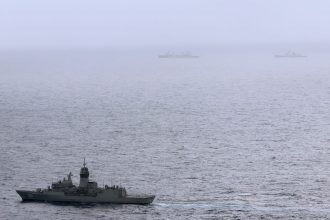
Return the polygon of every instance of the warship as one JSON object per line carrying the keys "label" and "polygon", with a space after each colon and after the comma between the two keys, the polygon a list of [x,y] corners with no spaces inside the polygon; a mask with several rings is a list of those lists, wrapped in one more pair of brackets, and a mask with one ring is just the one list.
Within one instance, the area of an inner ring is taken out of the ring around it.
{"label": "warship", "polygon": [[303,58],[307,57],[307,56],[296,53],[292,51],[288,51],[287,53],[283,54],[278,54],[274,56],[277,58]]}
{"label": "warship", "polygon": [[65,177],[57,182],[51,184],[47,189],[43,189],[39,188],[35,190],[16,190],[16,191],[22,199],[24,201],[54,202],[73,203],[102,203],[125,204],[137,204],[146,205],[152,203],[156,195],[148,195],[144,194],[134,195],[128,194],[125,188],[120,186],[115,185],[111,186],[106,185],[103,187],[98,187],[97,182],[89,181],[89,171],[84,160],[83,166],[80,171],[80,179],[79,186],[75,186],[72,182],[72,173],[70,172],[65,179]]}
{"label": "warship", "polygon": [[169,52],[167,52],[167,53],[159,55],[158,57],[161,58],[199,58],[199,56],[195,55],[190,54],[192,53],[187,52],[180,54],[173,53]]}

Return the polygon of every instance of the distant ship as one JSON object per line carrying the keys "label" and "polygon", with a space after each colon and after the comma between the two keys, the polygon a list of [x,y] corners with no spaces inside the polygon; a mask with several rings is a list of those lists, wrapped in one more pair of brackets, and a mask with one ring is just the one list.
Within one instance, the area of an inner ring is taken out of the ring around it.
{"label": "distant ship", "polygon": [[199,56],[195,55],[190,54],[192,53],[187,52],[179,54],[168,52],[167,53],[159,55],[158,57],[161,58],[199,58]]}
{"label": "distant ship", "polygon": [[284,54],[279,54],[274,56],[277,58],[302,58],[307,57],[307,56],[299,54],[296,53],[292,51],[288,51],[288,52]]}
{"label": "distant ship", "polygon": [[46,189],[38,189],[34,191],[28,190],[15,190],[19,194],[23,201],[55,202],[76,203],[103,203],[126,204],[139,204],[143,205],[152,203],[155,197],[154,195],[144,195],[146,194],[132,195],[128,194],[125,188],[116,185],[110,186],[106,185],[103,187],[98,187],[97,182],[89,181],[89,172],[84,159],[83,168],[82,166],[80,173],[80,181],[79,186],[73,185],[71,177],[72,176],[71,172],[67,175],[67,179],[65,178],[54,183]]}

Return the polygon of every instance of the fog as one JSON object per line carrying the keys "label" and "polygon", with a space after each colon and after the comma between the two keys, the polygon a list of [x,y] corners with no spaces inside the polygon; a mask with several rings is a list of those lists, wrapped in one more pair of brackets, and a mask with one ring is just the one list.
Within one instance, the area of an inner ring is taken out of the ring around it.
{"label": "fog", "polygon": [[144,0],[135,1],[127,0],[116,1],[102,0],[95,1],[73,0],[68,1],[62,0],[53,1],[35,0],[23,1],[13,0],[1,1],[0,14],[0,49],[42,48],[111,47],[156,46],[179,45],[240,45],[299,43],[315,43],[326,44],[330,38],[329,24],[330,20],[330,1],[326,0],[208,0],[168,0],[164,1]]}

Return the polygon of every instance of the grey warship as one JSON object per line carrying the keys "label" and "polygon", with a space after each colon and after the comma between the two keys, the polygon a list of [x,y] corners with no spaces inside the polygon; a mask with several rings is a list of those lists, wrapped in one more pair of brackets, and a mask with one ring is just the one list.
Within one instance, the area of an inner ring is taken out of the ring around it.
{"label": "grey warship", "polygon": [[71,172],[66,176],[68,177],[51,184],[47,189],[28,190],[15,190],[19,194],[23,201],[55,202],[72,203],[101,203],[124,204],[137,204],[146,205],[152,203],[156,195],[147,195],[143,194],[137,195],[129,195],[124,187],[114,185],[112,186],[105,185],[104,187],[98,187],[97,182],[89,181],[89,171],[84,160],[83,166],[80,171],[80,178],[79,187],[75,186],[72,182],[72,176]]}
{"label": "grey warship", "polygon": [[279,54],[275,55],[275,58],[306,58],[307,56],[293,52],[294,51],[288,51],[287,53],[283,54]]}

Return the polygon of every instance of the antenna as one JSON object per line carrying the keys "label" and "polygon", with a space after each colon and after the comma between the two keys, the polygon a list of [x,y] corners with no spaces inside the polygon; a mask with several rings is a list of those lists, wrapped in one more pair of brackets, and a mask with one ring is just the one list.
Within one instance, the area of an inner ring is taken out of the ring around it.
{"label": "antenna", "polygon": [[83,165],[85,168],[86,165],[85,160],[85,156],[84,159]]}

